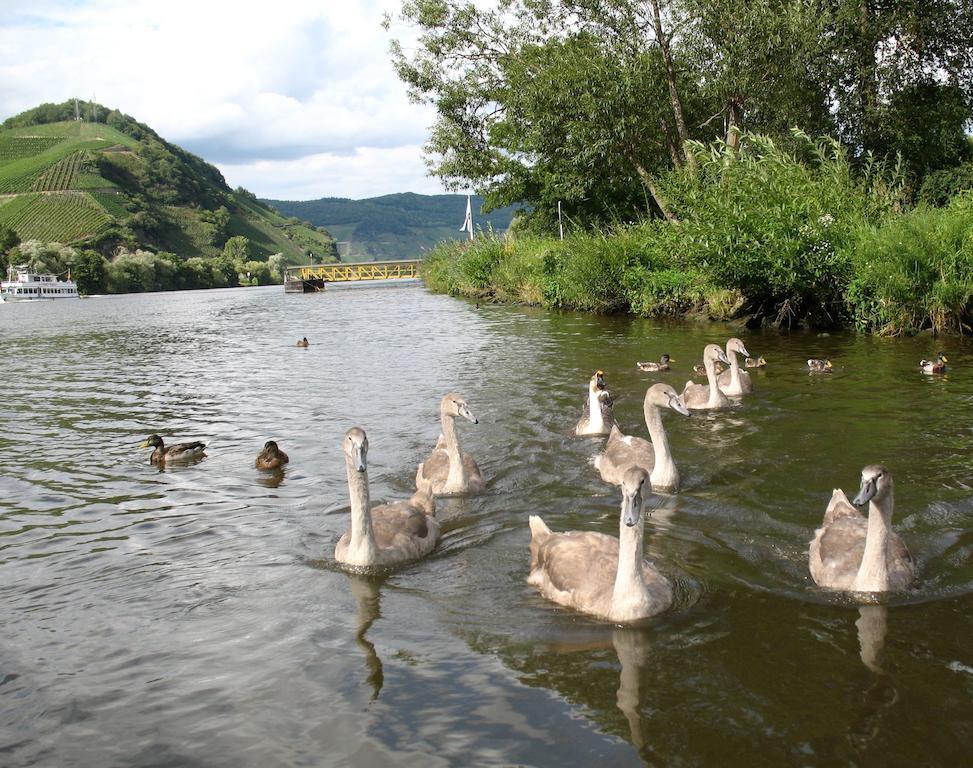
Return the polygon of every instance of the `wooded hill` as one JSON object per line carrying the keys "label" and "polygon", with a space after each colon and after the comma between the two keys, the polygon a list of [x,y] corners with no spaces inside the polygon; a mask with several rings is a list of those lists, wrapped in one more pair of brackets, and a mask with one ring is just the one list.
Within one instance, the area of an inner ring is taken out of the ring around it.
{"label": "wooded hill", "polygon": [[[327,229],[338,242],[340,257],[355,260],[410,259],[422,257],[424,252],[444,241],[459,240],[467,236],[459,230],[465,218],[466,195],[422,195],[411,193],[401,193],[359,200],[340,198],[324,198],[306,201],[261,200],[282,213]],[[487,214],[480,214],[483,197],[472,196],[474,231],[503,233],[509,226],[517,210],[513,206],[497,209]]]}
{"label": "wooded hill", "polygon": [[304,263],[308,250],[329,260],[336,251],[329,233],[283,217],[241,188],[231,191],[219,170],[198,157],[162,139],[154,130],[122,113],[88,102],[57,104],[45,104],[6,120],[0,128],[0,228],[12,229],[21,241],[37,240],[85,247],[110,258],[119,248],[169,253],[179,259],[220,257],[229,239],[246,237],[246,258],[265,262],[271,254],[283,253],[285,262]]}

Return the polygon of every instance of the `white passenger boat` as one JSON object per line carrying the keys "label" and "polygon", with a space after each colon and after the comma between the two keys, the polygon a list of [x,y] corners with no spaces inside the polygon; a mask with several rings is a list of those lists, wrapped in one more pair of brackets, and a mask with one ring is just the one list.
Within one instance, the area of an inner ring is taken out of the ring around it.
{"label": "white passenger boat", "polygon": [[8,280],[0,283],[0,302],[8,302],[53,299],[77,299],[79,296],[76,283],[71,280],[69,271],[66,281],[53,274],[31,272],[26,265],[8,269]]}

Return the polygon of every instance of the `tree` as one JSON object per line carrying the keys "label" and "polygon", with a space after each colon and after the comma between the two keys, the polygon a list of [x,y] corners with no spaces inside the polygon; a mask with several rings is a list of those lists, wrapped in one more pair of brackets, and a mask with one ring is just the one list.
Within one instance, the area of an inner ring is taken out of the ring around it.
{"label": "tree", "polygon": [[106,293],[108,282],[108,272],[106,260],[98,252],[91,250],[83,250],[74,257],[70,264],[72,276],[77,283],[79,292],[84,294]]}
{"label": "tree", "polygon": [[232,262],[242,264],[247,261],[250,255],[250,243],[249,239],[243,236],[235,236],[228,239],[224,245],[223,256]]}

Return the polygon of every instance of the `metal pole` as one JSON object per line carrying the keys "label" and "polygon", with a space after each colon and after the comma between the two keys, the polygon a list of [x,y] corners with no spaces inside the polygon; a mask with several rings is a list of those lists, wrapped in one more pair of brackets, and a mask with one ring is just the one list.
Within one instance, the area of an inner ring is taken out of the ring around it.
{"label": "metal pole", "polygon": [[558,215],[559,225],[560,239],[563,240],[563,232],[562,211],[562,207],[560,199],[558,202]]}

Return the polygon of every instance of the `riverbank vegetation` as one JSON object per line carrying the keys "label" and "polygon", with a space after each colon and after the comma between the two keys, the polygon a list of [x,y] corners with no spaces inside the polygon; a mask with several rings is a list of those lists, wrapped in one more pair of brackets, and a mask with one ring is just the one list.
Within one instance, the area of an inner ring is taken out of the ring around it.
{"label": "riverbank vegetation", "polygon": [[414,98],[436,105],[438,117],[426,149],[431,170],[452,188],[476,188],[491,205],[525,204],[510,239],[483,238],[470,246],[443,246],[426,261],[425,276],[430,287],[451,292],[602,312],[629,311],[640,315],[696,313],[784,324],[853,325],[873,332],[963,331],[971,322],[970,192],[973,182],[973,147],[966,133],[973,117],[973,8],[959,0],[930,4],[877,4],[851,0],[757,0],[743,5],[711,0],[498,0],[494,7],[457,0],[404,0],[400,19],[416,29],[419,45],[393,47],[395,65]]}

